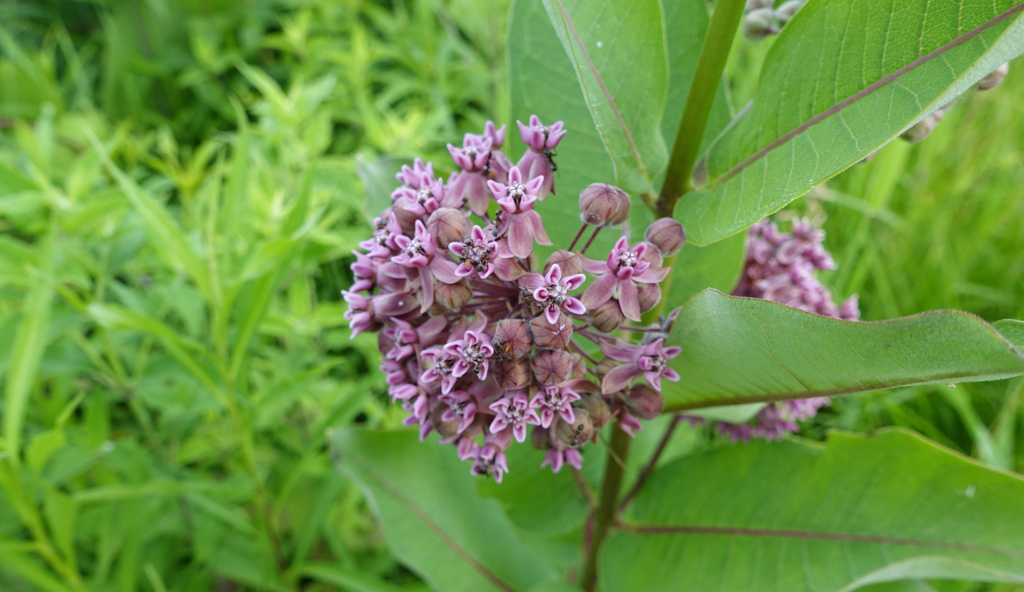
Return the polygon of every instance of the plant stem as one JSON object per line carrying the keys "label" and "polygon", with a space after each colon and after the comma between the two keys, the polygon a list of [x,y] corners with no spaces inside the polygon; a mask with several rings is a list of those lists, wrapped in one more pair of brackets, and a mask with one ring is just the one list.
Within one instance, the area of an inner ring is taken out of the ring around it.
{"label": "plant stem", "polygon": [[593,535],[585,551],[586,554],[582,570],[582,586],[588,592],[596,590],[598,557],[601,545],[615,519],[619,494],[624,473],[624,464],[628,455],[631,439],[617,423],[613,428],[610,446],[607,455],[605,472],[602,488],[600,504],[593,515],[595,520]]}
{"label": "plant stem", "polygon": [[676,414],[667,428],[656,449],[647,463],[641,471],[634,485],[620,501],[618,509],[622,511],[639,491],[645,483],[647,479],[654,470],[659,459],[675,431],[681,419],[681,415]]}
{"label": "plant stem", "polygon": [[736,32],[743,14],[745,0],[717,0],[688,96],[670,159],[664,183],[657,202],[657,214],[662,217],[672,217],[677,200],[692,189],[692,171],[697,159],[700,145]]}

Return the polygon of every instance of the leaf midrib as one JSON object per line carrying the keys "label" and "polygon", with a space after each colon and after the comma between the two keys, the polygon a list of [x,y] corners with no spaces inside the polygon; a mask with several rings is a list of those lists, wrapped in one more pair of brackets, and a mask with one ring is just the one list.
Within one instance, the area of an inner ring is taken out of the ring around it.
{"label": "leaf midrib", "polygon": [[709,182],[708,187],[714,187],[724,183],[767,155],[772,151],[786,143],[818,123],[838,113],[847,107],[894,81],[901,76],[958,46],[988,29],[1010,18],[1024,9],[1024,2],[1006,11],[983,24],[889,74],[826,110],[816,115],[757,151],[725,173]]}

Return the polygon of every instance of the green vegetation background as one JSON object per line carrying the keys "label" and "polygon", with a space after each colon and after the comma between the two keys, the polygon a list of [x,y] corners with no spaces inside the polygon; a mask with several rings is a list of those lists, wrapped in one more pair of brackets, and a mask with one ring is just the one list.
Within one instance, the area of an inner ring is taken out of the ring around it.
{"label": "green vegetation background", "polygon": [[[391,557],[366,503],[353,485],[334,470],[324,441],[329,430],[355,422],[384,427],[400,426],[403,413],[387,402],[372,335],[350,341],[339,291],[350,283],[351,250],[368,234],[369,219],[358,165],[387,156],[424,157],[446,172],[451,166],[444,144],[507,117],[506,0],[481,5],[477,0],[231,0],[0,2],[0,381],[0,590],[403,590],[423,587]],[[825,278],[838,298],[859,292],[865,320],[874,320],[945,308],[965,309],[989,320],[1024,317],[1024,75],[1014,67],[998,90],[965,95],[928,140],[916,146],[897,141],[778,216],[807,215],[823,225],[840,268]],[[998,383],[898,389],[840,398],[802,431],[818,439],[831,427],[861,430],[900,424],[999,468],[1024,471],[1022,380]],[[739,45],[730,66],[734,104],[750,94],[767,43]],[[703,430],[695,436],[707,445],[720,444]]]}

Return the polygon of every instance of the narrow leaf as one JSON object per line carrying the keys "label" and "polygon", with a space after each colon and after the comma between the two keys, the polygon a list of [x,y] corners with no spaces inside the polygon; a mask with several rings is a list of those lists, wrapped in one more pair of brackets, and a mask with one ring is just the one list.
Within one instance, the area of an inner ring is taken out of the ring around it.
{"label": "narrow leaf", "polygon": [[1024,502],[1024,480],[1019,476],[990,469],[910,433],[893,429],[868,437],[832,432],[825,447],[792,441],[733,446],[679,459],[657,470],[624,518],[628,530],[614,534],[604,544],[600,574],[602,590],[712,590],[840,592],[875,583],[916,578],[946,578],[1024,583],[1024,517],[1019,510]]}
{"label": "narrow leaf", "polygon": [[769,52],[751,105],[709,148],[697,179],[707,178],[706,190],[686,196],[680,208],[681,219],[694,243],[705,244],[742,230],[888,143],[919,119],[960,95],[1001,64],[1024,52],[1024,6],[1013,0],[961,0],[938,3],[922,0],[880,3],[873,0],[809,1],[788,24]]}
{"label": "narrow leaf", "polygon": [[1024,358],[1003,336],[982,320],[967,313],[952,311],[931,312],[894,320],[878,322],[851,322],[815,315],[767,301],[727,296],[712,289],[696,295],[682,310],[672,330],[670,341],[683,347],[682,353],[670,362],[683,378],[679,383],[664,383],[667,409],[680,410],[712,406],[836,395],[889,387],[925,383],[993,380],[1024,374]]}

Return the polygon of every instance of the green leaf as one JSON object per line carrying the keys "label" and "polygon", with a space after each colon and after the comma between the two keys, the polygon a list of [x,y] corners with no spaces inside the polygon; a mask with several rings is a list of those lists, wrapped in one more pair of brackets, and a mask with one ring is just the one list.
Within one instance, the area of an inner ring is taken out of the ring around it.
{"label": "green leaf", "polygon": [[367,162],[361,157],[357,157],[356,171],[365,188],[366,194],[366,216],[371,220],[392,205],[391,194],[399,185],[395,176],[401,169],[402,165],[412,165],[411,160],[402,158],[392,157],[380,159],[373,162]]}
{"label": "green leaf", "polygon": [[412,431],[378,432],[350,429],[335,433],[332,439],[337,464],[344,473],[357,482],[374,505],[390,547],[397,557],[416,571],[435,589],[447,592],[495,590],[526,590],[536,583],[554,578],[556,573],[519,540],[497,502],[478,498],[469,465],[457,459],[454,448],[430,442],[418,442]]}
{"label": "green leaf", "polygon": [[873,0],[809,1],[786,26],[767,56],[752,103],[709,148],[699,177],[707,176],[706,190],[688,195],[678,211],[692,241],[702,245],[732,234],[773,213],[818,184],[850,166],[893,139],[918,120],[963,93],[999,65],[1024,52],[1024,17],[1016,0],[964,0],[936,3],[926,0],[880,3]]}
{"label": "green leaf", "polygon": [[825,447],[792,441],[728,447],[682,458],[656,471],[624,518],[628,529],[612,534],[604,544],[600,574],[602,590],[769,590],[839,592],[885,581],[931,578],[1024,582],[1024,515],[1018,510],[1024,502],[1024,481],[1019,476],[992,470],[905,431],[891,430],[868,437],[832,432]]}
{"label": "green leaf", "polygon": [[746,235],[741,233],[707,246],[686,245],[676,256],[672,268],[671,282],[667,290],[663,290],[662,297],[669,303],[668,310],[682,304],[702,290],[712,288],[728,293],[736,286],[744,265],[746,250]]}
{"label": "green leaf", "polygon": [[931,312],[894,320],[878,322],[851,322],[815,315],[767,301],[727,296],[712,289],[700,293],[685,305],[671,331],[669,343],[681,345],[684,351],[670,362],[683,378],[679,383],[663,382],[667,410],[680,410],[712,406],[836,395],[888,387],[927,383],[993,380],[1024,374],[1024,358],[1004,337],[983,321],[967,313],[952,311]]}
{"label": "green leaf", "polygon": [[[526,122],[531,114],[537,114],[544,123],[562,121],[568,133],[557,148],[555,187],[558,193],[539,207],[548,224],[546,228],[557,248],[566,248],[579,228],[577,195],[589,184],[599,182],[625,185],[621,171],[625,164],[613,162],[581,90],[577,72],[540,2],[520,1],[514,5],[510,27],[509,45],[513,118]],[[693,77],[700,49],[709,21],[704,0],[667,0],[664,4],[664,18],[669,76],[666,87],[667,100],[660,115],[658,143],[674,139]],[[728,123],[729,111],[724,93],[719,93],[703,143],[707,144]],[[633,201],[633,230],[640,233],[652,219],[639,199]],[[607,251],[617,237],[617,232],[606,230],[598,238],[593,247],[594,252]],[[518,129],[513,124],[508,132],[510,144],[518,144]],[[599,50],[603,56],[608,47],[602,40],[602,48],[596,48],[595,37],[589,47],[590,53]],[[649,183],[658,184],[663,171],[658,167]],[[619,140],[625,141],[618,126],[614,128]],[[602,21],[605,27],[601,35],[613,29]],[[585,15],[581,19],[587,22],[596,17]],[[606,104],[601,113],[608,114]],[[601,19],[609,18],[606,10]],[[578,31],[582,31],[574,19]]]}
{"label": "green leaf", "polygon": [[113,176],[119,187],[145,224],[150,243],[155,252],[172,266],[182,268],[211,302],[218,303],[218,299],[212,290],[208,271],[203,260],[194,253],[185,234],[175,219],[161,203],[115,165],[103,145],[91,129],[85,128],[86,136],[102,160],[109,173]]}
{"label": "green leaf", "polygon": [[[11,350],[13,354],[8,363],[4,387],[3,437],[15,463],[19,460],[22,431],[29,398],[47,343],[54,288],[50,281],[37,276],[33,280],[33,285],[28,293],[23,316],[16,332]],[[51,275],[54,264],[54,243],[56,239],[56,223],[52,222],[49,232],[42,238],[40,248],[40,260],[43,265],[42,275],[47,278]]]}
{"label": "green leaf", "polygon": [[567,54],[600,138],[611,158],[615,174],[616,184],[628,192],[654,194],[654,179],[667,162],[667,150],[660,129],[668,85],[668,66],[662,10],[658,0],[544,0],[544,5],[559,41]]}

